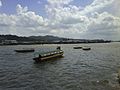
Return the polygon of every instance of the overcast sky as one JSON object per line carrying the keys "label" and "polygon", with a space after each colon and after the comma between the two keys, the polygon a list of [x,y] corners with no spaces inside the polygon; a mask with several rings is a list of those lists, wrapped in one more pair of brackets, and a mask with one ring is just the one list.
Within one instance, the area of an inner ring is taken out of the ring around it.
{"label": "overcast sky", "polygon": [[0,34],[10,34],[22,36],[41,35],[51,35],[63,37],[87,39],[97,39],[120,40],[120,0],[0,0]]}

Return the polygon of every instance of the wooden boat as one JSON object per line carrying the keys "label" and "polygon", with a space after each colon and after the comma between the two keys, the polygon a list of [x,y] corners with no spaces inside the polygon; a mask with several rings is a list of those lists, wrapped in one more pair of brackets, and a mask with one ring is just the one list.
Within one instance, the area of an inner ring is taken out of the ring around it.
{"label": "wooden boat", "polygon": [[34,52],[36,50],[32,49],[19,49],[14,51],[21,53]]}
{"label": "wooden boat", "polygon": [[57,50],[48,52],[41,54],[40,54],[36,57],[32,59],[36,61],[34,62],[39,62],[51,59],[59,57],[62,57],[64,52],[62,50],[58,49]]}
{"label": "wooden boat", "polygon": [[92,49],[88,47],[87,47],[83,47],[82,50],[86,50],[87,51]]}
{"label": "wooden boat", "polygon": [[75,47],[72,48],[76,49],[82,49],[82,47],[80,47],[75,46]]}

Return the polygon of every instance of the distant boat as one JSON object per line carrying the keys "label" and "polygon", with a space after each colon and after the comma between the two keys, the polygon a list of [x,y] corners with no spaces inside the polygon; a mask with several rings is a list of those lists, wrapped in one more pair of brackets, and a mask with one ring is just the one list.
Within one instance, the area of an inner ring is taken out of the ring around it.
{"label": "distant boat", "polygon": [[32,59],[35,60],[35,62],[39,62],[51,59],[63,56],[63,52],[64,53],[60,48],[59,46],[55,51],[53,51],[47,52],[42,54],[38,53],[38,56]]}
{"label": "distant boat", "polygon": [[35,50],[31,48],[28,48],[24,49],[20,49],[14,50],[17,52],[21,53],[34,52]]}
{"label": "distant boat", "polygon": [[82,47],[76,46],[72,48],[76,49],[82,49]]}
{"label": "distant boat", "polygon": [[89,47],[83,47],[82,50],[86,50],[87,51],[92,49]]}

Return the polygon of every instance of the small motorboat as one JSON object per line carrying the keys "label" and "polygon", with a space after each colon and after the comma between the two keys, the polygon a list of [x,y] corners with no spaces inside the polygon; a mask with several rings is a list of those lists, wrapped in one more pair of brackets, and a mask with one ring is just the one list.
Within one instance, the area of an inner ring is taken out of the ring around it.
{"label": "small motorboat", "polygon": [[20,49],[14,50],[17,52],[21,53],[34,52],[35,50],[31,48],[26,48],[28,49]]}
{"label": "small motorboat", "polygon": [[64,52],[59,48],[61,47],[56,47],[58,48],[54,51],[47,52],[42,54],[38,53],[37,52],[37,56],[35,55],[36,56],[32,59],[35,60],[35,62],[41,62],[47,60],[53,59],[58,57],[62,57]]}
{"label": "small motorboat", "polygon": [[82,47],[76,46],[72,48],[76,49],[82,49]]}
{"label": "small motorboat", "polygon": [[89,47],[83,47],[82,50],[86,50],[87,51],[92,49]]}

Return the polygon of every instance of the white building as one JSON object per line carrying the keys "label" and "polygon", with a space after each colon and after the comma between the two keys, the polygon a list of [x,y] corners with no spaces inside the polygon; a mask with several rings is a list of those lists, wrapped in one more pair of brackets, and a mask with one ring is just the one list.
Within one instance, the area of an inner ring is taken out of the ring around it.
{"label": "white building", "polygon": [[15,44],[19,43],[15,40],[5,40],[1,42],[3,43],[1,44]]}

